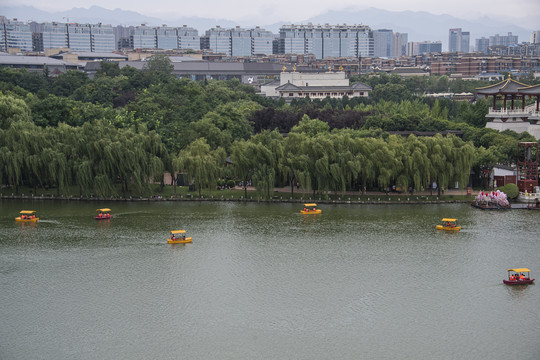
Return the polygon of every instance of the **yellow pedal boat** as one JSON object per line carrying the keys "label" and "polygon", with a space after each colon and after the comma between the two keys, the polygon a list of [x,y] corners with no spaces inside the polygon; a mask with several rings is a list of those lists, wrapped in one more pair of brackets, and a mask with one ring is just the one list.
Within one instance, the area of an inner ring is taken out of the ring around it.
{"label": "yellow pedal boat", "polygon": [[24,210],[20,211],[20,216],[15,218],[15,221],[26,222],[37,222],[40,220],[39,219],[36,214],[37,212],[34,210]]}
{"label": "yellow pedal boat", "polygon": [[317,204],[315,203],[306,203],[308,204],[304,204],[304,209],[299,211],[303,214],[321,214],[322,212],[322,210],[317,208]]}
{"label": "yellow pedal boat", "polygon": [[442,222],[441,224],[436,226],[437,231],[438,230],[453,231],[459,231],[461,230],[461,226],[457,226],[457,219],[448,218],[444,218],[440,221]]}
{"label": "yellow pedal boat", "polygon": [[97,214],[95,217],[96,220],[107,220],[113,218],[113,215],[109,212],[111,212],[111,209],[107,208],[103,208],[101,209],[97,209]]}
{"label": "yellow pedal boat", "polygon": [[186,230],[173,230],[169,233],[171,233],[170,238],[166,239],[169,244],[174,244],[189,243],[193,242],[191,237],[187,237],[185,236],[186,232]]}

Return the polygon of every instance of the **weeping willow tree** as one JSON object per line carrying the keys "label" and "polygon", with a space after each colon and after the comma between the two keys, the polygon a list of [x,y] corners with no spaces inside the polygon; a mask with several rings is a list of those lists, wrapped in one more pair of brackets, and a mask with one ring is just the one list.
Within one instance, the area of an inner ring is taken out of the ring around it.
{"label": "weeping willow tree", "polygon": [[375,144],[376,138],[367,138],[365,139],[358,139],[358,151],[355,156],[356,156],[361,164],[359,173],[359,177],[361,181],[362,187],[362,194],[364,194],[367,188],[367,184],[372,184],[375,180],[377,175],[376,172],[376,168],[374,160],[370,155],[376,145]]}
{"label": "weeping willow tree", "polygon": [[282,161],[282,165],[281,172],[288,180],[291,187],[291,197],[293,195],[295,183],[297,183],[305,189],[311,189],[311,175],[308,168],[308,159],[307,154],[302,151],[305,147],[305,143],[308,139],[307,135],[300,133],[289,133],[284,142],[284,155]]}
{"label": "weeping willow tree", "polygon": [[186,149],[182,150],[179,154],[173,161],[173,167],[180,171],[184,170],[192,181],[200,197],[202,194],[202,189],[205,188],[211,189],[217,187],[217,182],[223,170],[226,155],[224,150],[220,147],[212,151],[204,138],[199,138],[190,144]]}
{"label": "weeping willow tree", "polygon": [[244,198],[247,198],[247,190],[248,182],[252,180],[256,165],[254,160],[256,157],[257,149],[256,151],[257,145],[252,142],[244,140],[234,141],[231,147],[231,160],[235,177],[242,180],[244,191]]}
{"label": "weeping willow tree", "polygon": [[465,143],[453,135],[443,137],[439,134],[434,137],[422,139],[427,148],[427,153],[430,160],[432,178],[438,183],[438,194],[440,195],[442,189],[447,188],[451,182],[456,181],[463,187],[467,182],[474,159],[474,155],[475,151],[473,146],[469,143]]}
{"label": "weeping willow tree", "polygon": [[253,149],[255,150],[253,159],[254,163],[253,183],[259,196],[270,200],[275,184],[276,178],[278,177],[284,152],[283,139],[282,135],[276,130],[272,131],[264,131],[252,137],[249,141],[256,145]]}

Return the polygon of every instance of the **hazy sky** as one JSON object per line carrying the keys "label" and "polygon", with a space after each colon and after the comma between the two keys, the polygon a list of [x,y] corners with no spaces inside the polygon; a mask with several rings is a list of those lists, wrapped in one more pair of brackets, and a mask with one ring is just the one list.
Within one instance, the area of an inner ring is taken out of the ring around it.
{"label": "hazy sky", "polygon": [[208,18],[267,23],[282,21],[300,21],[325,12],[329,10],[341,10],[349,8],[356,10],[371,7],[393,11],[401,11],[408,10],[429,12],[433,14],[447,14],[466,19],[474,19],[482,16],[497,17],[509,17],[518,18],[524,16],[537,15],[540,20],[540,0],[522,0],[515,2],[504,0],[414,0],[341,0],[337,1],[319,0],[215,0],[186,0],[182,1],[158,0],[56,0],[52,1],[34,0],[0,0],[3,6],[29,5],[42,10],[54,12],[70,9],[74,7],[88,8],[93,5],[112,10],[116,8],[135,11],[145,15],[160,17],[164,19],[185,16],[195,16]]}

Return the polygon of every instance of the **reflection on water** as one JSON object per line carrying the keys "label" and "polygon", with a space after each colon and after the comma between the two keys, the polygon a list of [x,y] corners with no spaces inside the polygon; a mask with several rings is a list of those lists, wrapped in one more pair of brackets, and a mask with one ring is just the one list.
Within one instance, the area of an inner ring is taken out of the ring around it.
{"label": "reflection on water", "polygon": [[[506,286],[501,283],[508,268],[526,266],[540,272],[539,214],[529,211],[485,212],[460,204],[442,205],[348,206],[321,205],[322,215],[300,215],[298,204],[252,204],[209,202],[101,203],[38,201],[31,203],[44,220],[32,225],[13,222],[13,216],[30,203],[2,200],[0,212],[0,340],[0,358],[109,359],[155,358],[224,359],[334,359],[435,359],[502,359],[517,356],[514,348],[505,345],[510,333],[520,334],[519,359],[540,359],[538,340],[540,336],[538,286]],[[169,245],[165,242],[170,230],[186,228],[194,243]],[[464,230],[454,233],[434,230],[442,217],[457,217]],[[105,222],[93,219],[96,207],[111,207],[114,218]]]}

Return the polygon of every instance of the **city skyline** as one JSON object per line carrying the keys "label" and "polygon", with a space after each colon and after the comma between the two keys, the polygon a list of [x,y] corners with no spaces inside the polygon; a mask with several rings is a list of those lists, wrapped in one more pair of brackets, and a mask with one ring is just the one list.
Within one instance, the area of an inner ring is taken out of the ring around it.
{"label": "city skyline", "polygon": [[71,0],[58,0],[54,2],[44,3],[37,0],[4,0],[2,6],[31,6],[37,9],[50,12],[70,10],[74,8],[89,8],[96,5],[109,10],[119,9],[133,11],[150,16],[160,17],[166,20],[181,17],[193,17],[225,19],[242,23],[265,23],[285,21],[298,22],[324,13],[328,11],[339,11],[348,9],[356,11],[372,7],[389,11],[420,11],[438,15],[444,14],[468,20],[484,17],[489,17],[495,19],[503,17],[506,22],[523,25],[522,19],[528,16],[540,15],[540,3],[536,0],[524,0],[520,2],[520,9],[509,13],[507,1],[499,0],[478,0],[473,2],[464,0],[456,0],[452,2],[427,0],[413,0],[405,2],[394,0],[379,2],[372,0],[364,0],[360,6],[355,0],[342,0],[337,4],[321,0],[298,0],[294,2],[279,0],[275,0],[271,3],[265,2],[254,2],[247,0],[231,0],[226,2],[219,0],[204,0],[200,2],[189,2],[179,5],[166,0],[155,0],[151,2],[134,0],[135,1],[117,0],[111,1],[97,0],[89,1]]}

